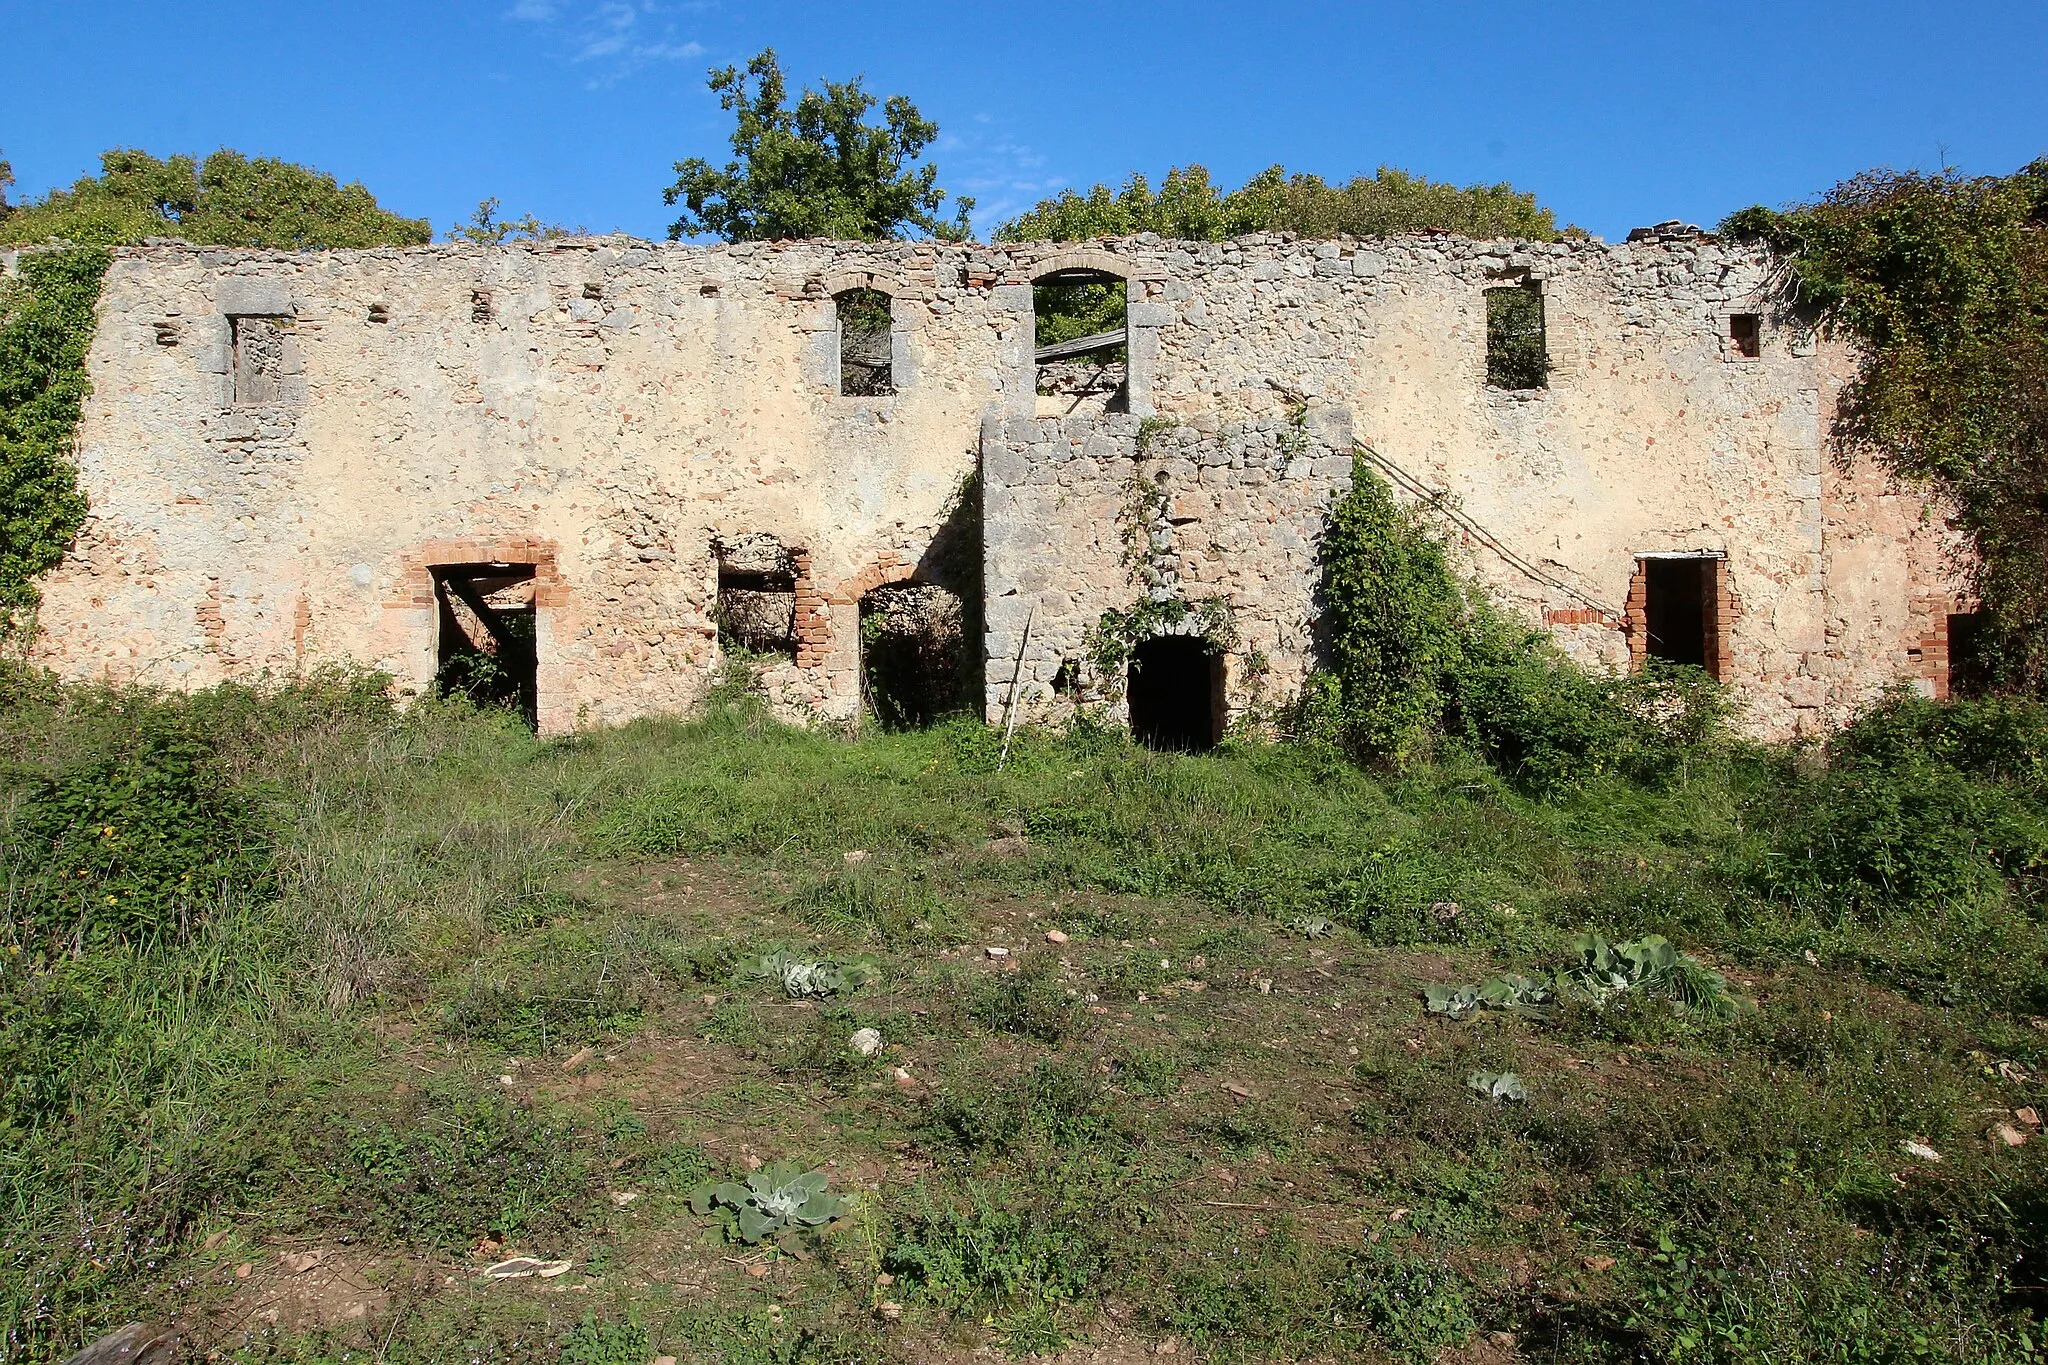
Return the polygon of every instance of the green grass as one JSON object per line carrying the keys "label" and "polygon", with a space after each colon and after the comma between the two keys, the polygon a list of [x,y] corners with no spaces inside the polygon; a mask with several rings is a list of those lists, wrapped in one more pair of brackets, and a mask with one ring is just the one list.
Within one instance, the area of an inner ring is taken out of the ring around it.
{"label": "green grass", "polygon": [[[180,1322],[193,1341],[246,1362],[869,1360],[1171,1338],[1212,1359],[1433,1358],[1490,1336],[1534,1360],[2038,1360],[2048,1205],[2048,1143],[2016,1111],[2048,1109],[2043,745],[2037,711],[1891,705],[1824,755],[1710,745],[1659,784],[1599,779],[1539,800],[1455,749],[1398,776],[1368,772],[1317,746],[1243,744],[1203,758],[1151,755],[1111,731],[1023,732],[1000,769],[998,737],[967,722],[853,739],[778,725],[747,701],[553,742],[456,704],[396,711],[358,679],[167,698],[10,677],[0,723],[10,904],[0,1002],[0,1312],[9,1360],[54,1361],[131,1316]],[[1425,1013],[1422,988],[1556,966],[1580,932],[1661,934],[1723,973],[1757,1008],[1725,1016],[1651,999],[1450,1021]],[[854,1211],[802,1258],[730,1244],[687,1204],[693,1186],[785,1158],[827,1171]],[[873,966],[824,1000],[796,1000],[748,968],[775,948]],[[562,1278],[488,1283],[477,1272],[512,1253],[573,1262]],[[123,853],[166,801],[187,814],[186,842]],[[310,1247],[347,1274],[323,1299],[278,1259]],[[1495,1105],[1465,1087],[1471,1071],[1517,1072],[1530,1098]],[[1307,914],[1339,926],[1315,941],[1286,926]],[[865,1026],[886,1042],[872,1059],[846,1045]]]}

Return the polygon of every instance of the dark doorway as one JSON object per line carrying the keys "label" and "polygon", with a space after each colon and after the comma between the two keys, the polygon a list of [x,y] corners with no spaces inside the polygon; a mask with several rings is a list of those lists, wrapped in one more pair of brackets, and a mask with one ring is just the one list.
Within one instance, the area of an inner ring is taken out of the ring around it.
{"label": "dark doorway", "polygon": [[1648,656],[1713,671],[1709,642],[1716,560],[1702,557],[1652,558],[1643,561],[1645,580],[1645,629]]}
{"label": "dark doorway", "polygon": [[478,704],[517,708],[529,726],[537,725],[537,650],[534,565],[492,563],[437,567],[432,571],[438,608],[437,689],[443,694],[463,694]]}
{"label": "dark doorway", "polygon": [[1201,637],[1159,636],[1138,643],[1129,667],[1127,691],[1132,732],[1142,745],[1162,751],[1201,752],[1213,748],[1222,736],[1224,713],[1223,664],[1222,652]]}
{"label": "dark doorway", "polygon": [[1990,676],[1985,619],[1981,613],[1951,613],[1947,618],[1948,696],[1959,699],[1972,699],[1984,697],[1989,690]]}
{"label": "dark doorway", "polygon": [[946,588],[931,584],[904,583],[878,587],[860,600],[862,684],[868,705],[885,729],[923,728],[942,716],[964,709],[966,694],[964,614],[962,599]]}

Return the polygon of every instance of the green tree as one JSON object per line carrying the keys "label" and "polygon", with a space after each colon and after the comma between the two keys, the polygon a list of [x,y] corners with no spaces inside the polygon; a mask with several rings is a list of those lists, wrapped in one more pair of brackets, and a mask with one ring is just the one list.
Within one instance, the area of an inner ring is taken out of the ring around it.
{"label": "green tree", "polygon": [[13,210],[7,202],[7,191],[15,183],[11,164],[0,157],[0,219],[5,219]]}
{"label": "green tree", "polygon": [[498,218],[500,200],[494,196],[481,201],[468,220],[451,228],[448,235],[449,241],[464,241],[488,245],[498,245],[510,240],[535,241],[556,239],[572,235],[570,229],[560,224],[544,223],[530,212],[515,219]]}
{"label": "green tree", "polygon": [[24,205],[0,222],[0,242],[20,244],[61,241],[82,247],[133,244],[151,236],[174,236],[199,244],[301,250],[425,244],[432,239],[431,227],[424,219],[407,219],[384,210],[361,184],[342,185],[325,172],[271,158],[250,158],[224,148],[199,161],[182,154],[162,160],[140,150],[118,149],[102,154],[100,175],[81,177],[73,186]]}
{"label": "green tree", "polygon": [[1874,457],[1897,478],[1931,489],[1958,508],[1958,522],[1978,551],[1974,582],[1991,617],[1992,676],[2006,688],[2048,694],[2048,157],[2005,177],[1967,177],[1948,169],[1934,174],[1875,170],[1841,183],[1815,201],[1782,212],[1755,206],[1732,214],[1723,231],[1768,242],[1779,255],[1782,306],[1858,343],[1858,371],[1839,397],[1834,430],[1839,458]]}
{"label": "green tree", "polygon": [[1257,231],[1286,232],[1306,237],[1378,237],[1411,232],[1444,231],[1476,238],[1511,237],[1545,241],[1582,233],[1574,227],[1559,231],[1554,213],[1508,183],[1455,187],[1384,166],[1374,175],[1334,186],[1313,175],[1290,174],[1276,164],[1227,194],[1215,184],[1206,168],[1198,164],[1170,170],[1156,193],[1145,176],[1134,173],[1119,190],[1099,183],[1083,194],[1069,190],[1000,225],[997,240],[1072,240],[1150,232],[1181,239],[1215,241]]}
{"label": "green tree", "polygon": [[860,77],[846,83],[826,82],[822,92],[805,88],[793,108],[786,104],[786,83],[773,49],[753,57],[744,73],[734,66],[711,71],[709,85],[737,121],[730,142],[735,158],[721,170],[698,157],[676,163],[677,182],[663,193],[665,204],[683,203],[686,211],[669,229],[670,239],[709,234],[733,241],[823,237],[879,241],[919,233],[945,238],[965,238],[973,200],[960,197],[952,222],[938,216],[947,192],[938,187],[935,165],[907,169],[937,137],[938,130],[905,96],[892,96],[882,103],[884,121],[879,127],[866,120],[879,101],[863,89]]}

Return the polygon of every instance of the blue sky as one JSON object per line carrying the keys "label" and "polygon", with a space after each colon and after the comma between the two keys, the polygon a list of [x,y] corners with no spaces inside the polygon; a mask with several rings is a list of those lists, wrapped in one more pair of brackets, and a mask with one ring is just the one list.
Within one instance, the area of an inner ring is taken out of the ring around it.
{"label": "blue sky", "polygon": [[1674,216],[1707,224],[1747,202],[1787,203],[1873,164],[2002,173],[2048,151],[2048,2],[1685,2],[1311,4],[1306,0],[1042,5],[738,0],[294,0],[209,4],[190,0],[0,0],[0,154],[13,162],[21,195],[68,183],[112,145],[203,152],[222,145],[309,163],[369,186],[387,206],[447,229],[487,195],[555,222],[660,237],[672,215],[659,198],[679,157],[724,159],[725,117],[704,87],[705,70],[774,45],[795,82],[864,73],[873,92],[907,94],[942,127],[941,184],[979,199],[981,230],[1054,190],[1200,160],[1229,185],[1274,162],[1340,179],[1385,163],[1459,183],[1507,179],[1603,237]]}

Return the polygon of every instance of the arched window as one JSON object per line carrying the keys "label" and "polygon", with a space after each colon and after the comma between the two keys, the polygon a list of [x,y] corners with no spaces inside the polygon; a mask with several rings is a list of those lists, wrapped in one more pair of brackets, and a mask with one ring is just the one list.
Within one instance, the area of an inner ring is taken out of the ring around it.
{"label": "arched window", "polygon": [[847,289],[833,296],[839,331],[840,393],[849,396],[874,396],[894,394],[892,319],[891,297],[882,291],[867,287]]}
{"label": "arched window", "polygon": [[1038,408],[1043,415],[1065,415],[1079,411],[1128,411],[1128,325],[1126,279],[1098,269],[1068,267],[1035,279],[1033,293],[1035,335],[1034,354]]}

